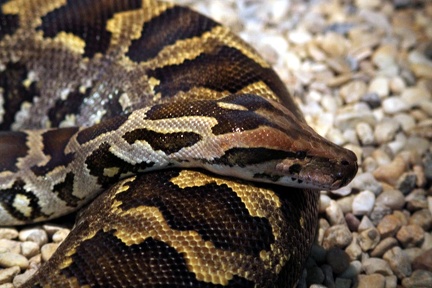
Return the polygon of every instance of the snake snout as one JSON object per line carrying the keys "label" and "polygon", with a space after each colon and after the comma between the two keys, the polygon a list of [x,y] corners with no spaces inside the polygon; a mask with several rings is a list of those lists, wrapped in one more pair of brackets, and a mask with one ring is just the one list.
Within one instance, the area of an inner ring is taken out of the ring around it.
{"label": "snake snout", "polygon": [[349,151],[352,155],[348,158],[343,158],[335,165],[337,168],[334,174],[334,181],[331,186],[332,189],[337,189],[346,185],[353,179],[357,172],[358,168],[357,159],[355,155],[355,154],[350,151]]}

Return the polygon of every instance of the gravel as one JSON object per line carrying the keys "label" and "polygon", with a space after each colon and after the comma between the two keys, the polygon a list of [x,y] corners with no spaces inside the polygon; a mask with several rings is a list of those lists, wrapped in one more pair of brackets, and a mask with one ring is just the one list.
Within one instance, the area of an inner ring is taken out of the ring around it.
{"label": "gravel", "polygon": [[[227,25],[259,51],[272,65],[294,95],[309,124],[319,133],[330,140],[353,150],[359,158],[359,174],[347,187],[331,192],[321,191],[320,216],[317,239],[298,287],[432,287],[432,152],[432,1],[395,0],[391,1],[367,0],[342,1],[320,0],[315,1],[283,0],[262,1],[256,0],[232,0],[218,1],[178,0],[174,2],[188,5]],[[24,282],[43,261],[47,260],[61,241],[67,236],[69,226],[47,224],[23,229],[0,228],[0,287],[12,287]]]}

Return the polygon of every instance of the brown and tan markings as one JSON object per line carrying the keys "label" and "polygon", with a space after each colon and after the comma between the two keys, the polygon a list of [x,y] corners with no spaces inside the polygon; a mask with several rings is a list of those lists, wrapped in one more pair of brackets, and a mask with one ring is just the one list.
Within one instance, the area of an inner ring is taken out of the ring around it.
{"label": "brown and tan markings", "polygon": [[347,184],[358,171],[355,154],[320,137],[307,125],[283,83],[267,63],[249,46],[218,23],[185,7],[151,0],[0,0],[0,172],[0,226],[24,224],[47,220],[75,211],[88,204],[78,218],[74,229],[55,254],[24,287],[177,287],[181,286],[198,287],[287,287],[296,285],[313,239],[317,218],[318,189],[335,189]]}

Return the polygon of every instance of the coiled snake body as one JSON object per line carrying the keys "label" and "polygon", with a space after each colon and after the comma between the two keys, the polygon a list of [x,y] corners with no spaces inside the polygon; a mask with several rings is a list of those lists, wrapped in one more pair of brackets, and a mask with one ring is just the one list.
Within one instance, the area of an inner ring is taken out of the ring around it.
{"label": "coiled snake body", "polygon": [[313,240],[317,217],[318,189],[335,189],[348,183],[357,171],[356,158],[353,153],[323,139],[307,126],[282,82],[268,64],[252,49],[223,26],[191,10],[168,3],[143,0],[0,0],[0,127],[0,225],[17,225],[51,219],[78,209],[100,194],[79,217],[73,231],[53,256],[25,286],[73,286],[131,287],[154,286],[291,286],[295,285]]}

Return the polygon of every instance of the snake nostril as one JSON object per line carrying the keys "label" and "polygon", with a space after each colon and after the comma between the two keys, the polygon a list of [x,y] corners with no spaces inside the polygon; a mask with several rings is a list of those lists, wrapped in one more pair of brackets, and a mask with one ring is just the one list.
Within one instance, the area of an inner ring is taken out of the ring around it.
{"label": "snake nostril", "polygon": [[344,159],[341,161],[341,163],[342,165],[347,166],[350,164],[349,161],[348,161]]}

